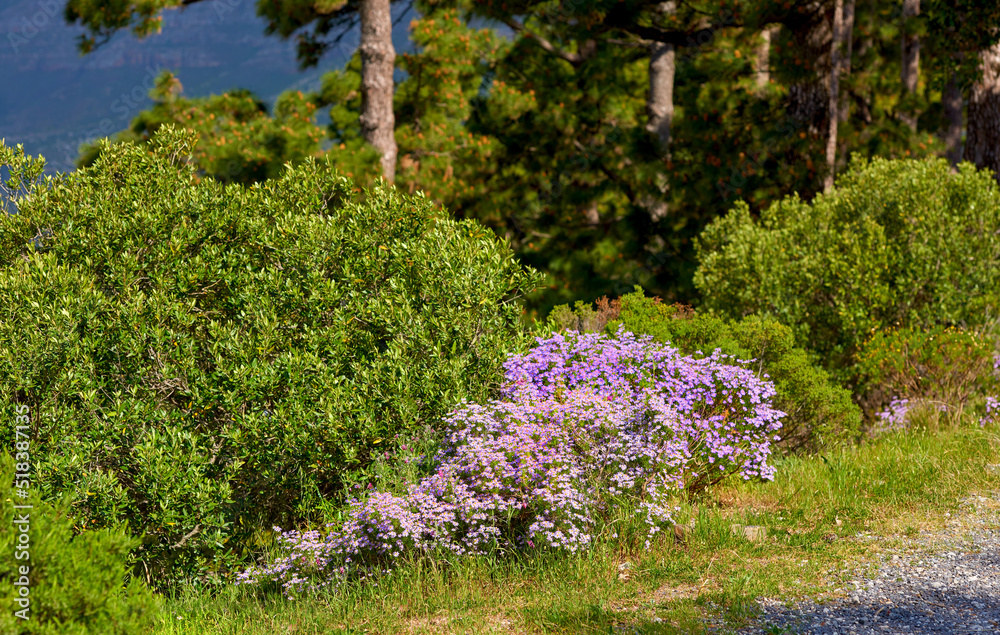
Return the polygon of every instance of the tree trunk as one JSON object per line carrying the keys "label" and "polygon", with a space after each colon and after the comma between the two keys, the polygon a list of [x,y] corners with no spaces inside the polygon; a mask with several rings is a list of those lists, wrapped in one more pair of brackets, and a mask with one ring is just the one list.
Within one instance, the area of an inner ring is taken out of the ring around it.
{"label": "tree trunk", "polygon": [[[674,111],[674,102],[673,98],[676,61],[674,45],[655,42],[650,47],[649,76],[649,87],[646,106],[648,120],[646,129],[657,136],[660,155],[667,161],[670,156],[671,130]],[[666,186],[660,188],[660,192],[642,195],[638,202],[649,214],[654,223],[665,217],[669,211],[664,198]],[[664,16],[673,14],[676,10],[676,3],[672,0],[658,4],[657,10]]]}
{"label": "tree trunk", "polygon": [[980,61],[982,69],[982,79],[972,86],[968,107],[967,137],[964,152],[964,159],[973,163],[979,168],[991,170],[995,178],[1000,182],[1000,42],[990,48],[980,52]]}
{"label": "tree trunk", "polygon": [[961,132],[963,121],[963,99],[962,92],[958,84],[955,72],[953,71],[949,81],[945,87],[942,97],[946,126],[944,137],[944,141],[946,148],[946,155],[953,166],[957,166],[962,158]]}
{"label": "tree trunk", "polygon": [[[911,96],[916,93],[919,76],[919,57],[920,47],[919,38],[907,32],[912,25],[912,19],[921,13],[919,0],[903,0],[903,32],[901,40],[901,79],[907,96]],[[899,116],[912,130],[916,132],[917,122],[916,113],[904,112]]]}
{"label": "tree trunk", "polygon": [[[843,52],[843,57],[841,67],[841,74],[846,77],[850,75],[853,49],[853,32],[855,17],[855,0],[846,0],[844,4],[842,41],[844,45]],[[847,121],[849,116],[850,111],[848,101],[848,95],[841,95],[839,106],[839,118],[842,123]]]}
{"label": "tree trunk", "polygon": [[845,0],[843,10],[842,40],[844,44],[842,63],[841,68],[844,75],[850,74],[851,68],[853,49],[853,32],[855,20],[855,0]]}
{"label": "tree trunk", "polygon": [[[675,49],[673,45],[654,42],[651,48],[649,67],[649,92],[647,98],[648,131],[657,135],[661,152],[665,157],[669,155],[669,151],[674,103],[673,99],[675,68]],[[660,3],[658,11],[664,15],[672,14],[677,8],[674,1]]]}
{"label": "tree trunk", "polygon": [[770,81],[770,58],[771,44],[772,40],[777,34],[778,27],[769,27],[762,30],[760,34],[761,40],[757,47],[755,57],[755,64],[756,80],[758,91],[762,91],[766,88]]}
{"label": "tree trunk", "polygon": [[829,192],[833,189],[836,164],[836,153],[839,117],[839,78],[841,67],[841,53],[843,26],[843,0],[835,0],[835,8],[832,21],[831,56],[831,64],[829,80],[829,102],[828,113],[829,127],[826,151],[826,160],[828,168],[828,172],[824,182],[824,192]]}
{"label": "tree trunk", "polygon": [[364,139],[380,152],[383,176],[390,183],[394,181],[397,156],[397,147],[394,136],[395,123],[393,105],[395,51],[392,42],[392,24],[389,0],[361,0],[359,10],[361,31],[360,52],[362,67],[362,80],[361,84],[362,100],[360,123]]}
{"label": "tree trunk", "polygon": [[[859,90],[856,95],[855,104],[855,119],[869,126],[873,120],[873,116],[872,112],[874,100],[874,89],[869,86],[868,88]],[[873,47],[873,38],[871,30],[867,28],[862,28],[860,32],[858,54],[859,59],[864,59]]]}

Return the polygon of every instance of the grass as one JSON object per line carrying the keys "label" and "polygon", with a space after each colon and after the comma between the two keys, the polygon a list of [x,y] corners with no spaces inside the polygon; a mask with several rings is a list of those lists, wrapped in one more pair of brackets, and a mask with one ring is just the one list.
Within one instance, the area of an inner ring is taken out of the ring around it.
{"label": "grass", "polygon": [[[156,635],[259,635],[331,633],[703,633],[711,624],[730,631],[753,617],[754,598],[763,596],[793,599],[837,593],[861,569],[871,567],[872,541],[851,539],[862,533],[903,536],[938,527],[945,511],[955,511],[962,496],[998,488],[1000,478],[989,467],[1000,462],[1000,438],[996,428],[895,432],[857,447],[844,448],[817,456],[780,458],[774,483],[731,483],[683,506],[682,523],[694,522],[683,536],[665,535],[646,550],[636,524],[617,529],[622,539],[601,538],[590,552],[576,556],[480,557],[449,562],[417,561],[381,581],[293,601],[275,595],[261,596],[248,588],[228,588],[214,597],[196,591],[164,601],[164,613]],[[765,527],[768,537],[755,542],[734,531],[732,525]]]}

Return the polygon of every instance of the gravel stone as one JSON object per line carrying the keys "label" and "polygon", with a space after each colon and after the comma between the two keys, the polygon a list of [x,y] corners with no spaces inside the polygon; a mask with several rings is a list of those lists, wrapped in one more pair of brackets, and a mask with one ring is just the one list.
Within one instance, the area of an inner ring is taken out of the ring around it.
{"label": "gravel stone", "polygon": [[789,608],[787,602],[769,598],[759,598],[760,614],[752,625],[737,631],[741,635],[792,633],[806,635],[941,634],[1000,633],[1000,493],[987,496],[972,496],[961,501],[962,514],[945,514],[947,528],[941,533],[922,532],[914,536],[856,536],[855,540],[879,540],[887,543],[879,551],[880,566],[874,577],[846,579],[842,591],[847,594],[802,601]]}

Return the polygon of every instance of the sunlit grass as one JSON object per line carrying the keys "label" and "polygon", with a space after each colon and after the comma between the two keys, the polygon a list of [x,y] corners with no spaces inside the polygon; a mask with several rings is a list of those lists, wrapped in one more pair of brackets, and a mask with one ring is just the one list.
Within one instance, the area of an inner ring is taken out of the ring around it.
{"label": "sunlit grass", "polygon": [[[952,431],[894,433],[856,448],[842,448],[817,456],[780,458],[774,483],[731,483],[682,506],[681,523],[694,522],[679,541],[670,533],[644,549],[640,523],[625,519],[615,527],[621,538],[602,537],[592,549],[581,555],[491,556],[443,562],[423,560],[402,568],[376,585],[362,584],[293,602],[274,595],[262,597],[247,587],[228,588],[213,598],[197,592],[166,601],[162,626],[155,632],[163,635],[317,633],[704,633],[706,621],[734,628],[753,615],[754,598],[764,596],[792,599],[838,591],[858,567],[865,567],[873,548],[870,541],[853,540],[860,533],[909,535],[933,526],[969,492],[996,489],[999,477],[988,467],[999,462],[997,429],[960,428]],[[767,538],[754,542],[733,531],[733,525],[765,527]]]}

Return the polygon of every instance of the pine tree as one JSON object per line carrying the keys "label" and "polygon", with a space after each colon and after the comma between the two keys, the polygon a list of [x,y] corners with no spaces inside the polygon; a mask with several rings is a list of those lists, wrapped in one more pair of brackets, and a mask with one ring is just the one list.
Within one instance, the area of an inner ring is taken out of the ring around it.
{"label": "pine tree", "polygon": [[[361,37],[359,49],[361,59],[362,133],[365,140],[380,153],[383,176],[391,182],[395,175],[397,149],[393,133],[394,127],[392,102],[395,53],[391,37],[392,29],[389,0],[266,0],[258,4],[258,13],[268,20],[268,33],[276,33],[285,38],[298,34],[300,63],[305,67],[316,65],[324,52],[339,42],[345,30],[360,21]],[[88,32],[79,39],[81,52],[86,53],[105,42],[120,29],[130,28],[138,37],[146,37],[161,30],[162,11],[215,0],[68,0],[64,14],[68,22],[83,25]]]}

